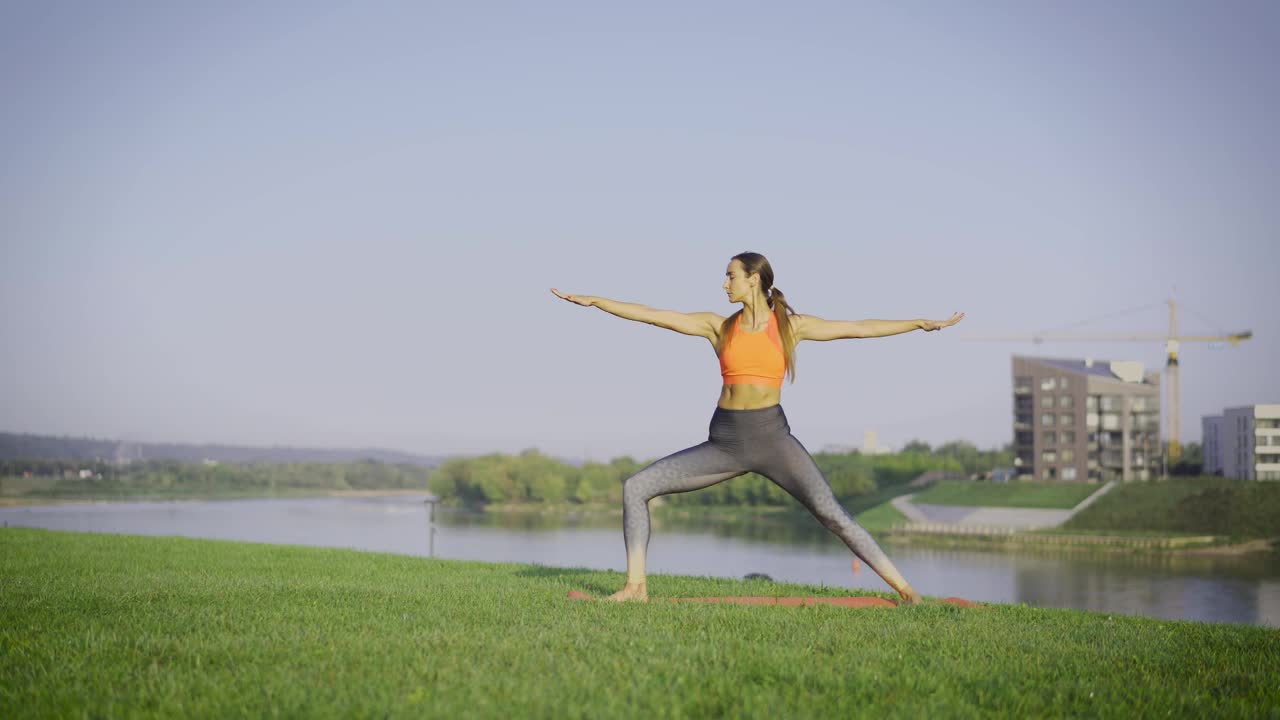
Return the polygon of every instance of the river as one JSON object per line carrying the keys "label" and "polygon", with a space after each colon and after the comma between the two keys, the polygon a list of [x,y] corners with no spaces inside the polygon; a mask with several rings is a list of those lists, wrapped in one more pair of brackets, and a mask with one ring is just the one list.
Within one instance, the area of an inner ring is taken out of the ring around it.
{"label": "river", "polygon": [[[623,570],[625,565],[620,516],[575,518],[522,514],[483,514],[439,509],[435,514],[435,533],[429,532],[427,508],[421,497],[403,496],[151,502],[74,503],[53,505],[0,507],[0,525],[17,527],[203,538],[347,548],[443,558]],[[1066,608],[1174,619],[1280,626],[1280,561],[1273,556],[1205,557],[1165,553],[1109,553],[954,549],[884,543],[884,549],[921,594],[1049,608]],[[761,519],[721,522],[656,518],[649,548],[649,573],[731,577],[761,572],[778,581],[884,591],[888,587],[868,567],[854,573],[850,551],[817,523],[788,523]]]}

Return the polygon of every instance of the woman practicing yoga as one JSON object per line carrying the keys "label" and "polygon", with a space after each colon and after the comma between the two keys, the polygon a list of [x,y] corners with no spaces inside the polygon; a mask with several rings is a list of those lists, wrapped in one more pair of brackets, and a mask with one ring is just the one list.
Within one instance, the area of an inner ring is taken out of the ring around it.
{"label": "woman practicing yoga", "polygon": [[747,251],[731,258],[723,287],[731,303],[742,303],[742,308],[727,318],[711,312],[685,313],[664,310],[592,296],[570,295],[551,289],[556,296],[582,306],[595,307],[622,318],[643,322],[708,340],[719,355],[723,383],[717,407],[712,416],[708,441],[657,460],[624,482],[624,535],[627,557],[627,578],[624,588],[609,598],[615,600],[646,600],[646,551],[650,533],[648,503],[654,497],[704,488],[751,471],[760,474],[781,487],[802,504],[909,603],[918,603],[920,598],[873,539],[839,504],[826,480],[808,452],[792,434],[779,401],[784,376],[795,376],[795,346],[799,341],[881,337],[917,330],[934,331],[956,324],[965,316],[958,312],[946,321],[914,320],[829,321],[814,316],[795,314],[774,284],[774,273],[765,256]]}

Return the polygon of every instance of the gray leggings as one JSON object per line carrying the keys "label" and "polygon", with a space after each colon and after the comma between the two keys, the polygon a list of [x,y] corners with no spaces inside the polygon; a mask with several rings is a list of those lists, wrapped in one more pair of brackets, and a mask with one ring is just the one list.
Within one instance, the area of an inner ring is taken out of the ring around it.
{"label": "gray leggings", "polygon": [[624,536],[627,549],[630,579],[632,563],[638,561],[642,569],[650,533],[648,501],[657,496],[701,489],[749,472],[758,473],[775,483],[796,499],[898,592],[906,594],[911,588],[868,532],[857,523],[837,501],[830,486],[809,453],[792,434],[780,404],[766,408],[749,410],[716,409],[711,421],[708,441],[672,454],[656,461],[624,482]]}

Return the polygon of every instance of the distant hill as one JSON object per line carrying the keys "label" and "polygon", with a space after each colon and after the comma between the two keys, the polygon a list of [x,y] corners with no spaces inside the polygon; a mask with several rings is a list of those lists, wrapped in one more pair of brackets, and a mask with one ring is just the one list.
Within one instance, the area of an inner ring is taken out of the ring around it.
{"label": "distant hill", "polygon": [[369,460],[391,464],[403,464],[432,467],[444,461],[445,456],[427,456],[392,450],[371,448],[357,449],[329,449],[311,448],[141,443],[102,439],[48,436],[27,434],[0,433],[0,460],[46,460],[123,461],[164,459],[196,463],[208,460],[226,463],[310,463],[330,464],[349,463]]}

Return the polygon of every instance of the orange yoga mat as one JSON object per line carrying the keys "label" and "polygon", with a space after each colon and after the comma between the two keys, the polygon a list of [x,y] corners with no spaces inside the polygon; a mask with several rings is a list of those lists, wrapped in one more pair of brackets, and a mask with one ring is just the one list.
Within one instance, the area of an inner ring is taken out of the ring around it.
{"label": "orange yoga mat", "polygon": [[[885,598],[864,596],[824,597],[784,597],[762,596],[728,596],[722,597],[654,598],[650,598],[650,602],[689,602],[784,606],[791,607],[825,605],[853,608],[886,607],[890,608],[897,607],[898,603]],[[926,603],[937,602],[965,608],[979,607],[976,603],[957,597],[949,597],[936,601],[926,601]],[[569,591],[568,598],[572,600],[595,600],[600,599],[579,591]]]}

